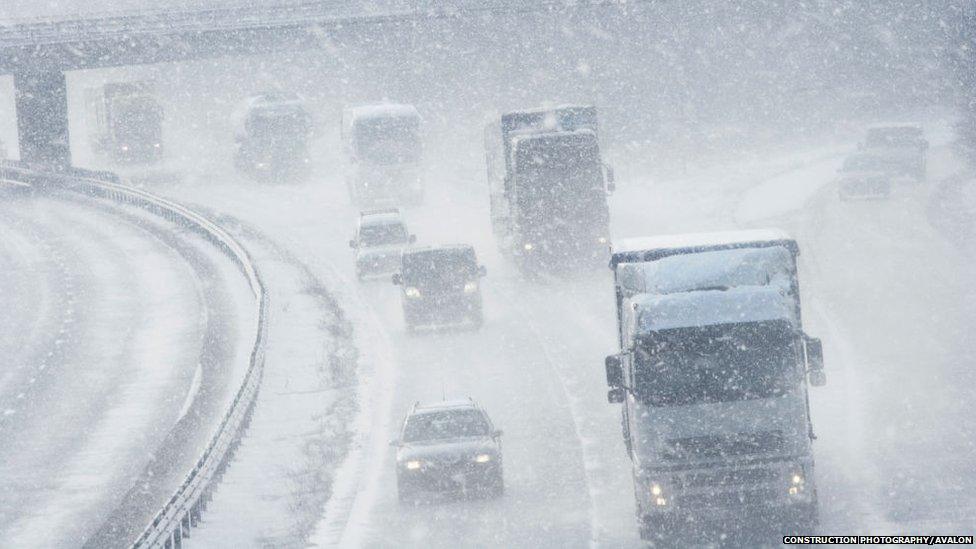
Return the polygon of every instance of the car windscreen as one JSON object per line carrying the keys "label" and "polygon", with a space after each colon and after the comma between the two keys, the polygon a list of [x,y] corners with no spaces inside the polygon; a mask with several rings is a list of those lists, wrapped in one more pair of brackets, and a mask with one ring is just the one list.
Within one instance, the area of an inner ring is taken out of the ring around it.
{"label": "car windscreen", "polygon": [[369,247],[389,245],[405,243],[408,238],[407,232],[403,226],[398,224],[388,224],[384,225],[361,226],[359,236],[361,245]]}
{"label": "car windscreen", "polygon": [[464,282],[476,276],[477,272],[477,265],[474,250],[470,248],[449,248],[445,249],[426,250],[405,254],[402,258],[402,275],[405,282],[409,285],[438,286],[446,286]]}
{"label": "car windscreen", "polygon": [[801,379],[797,369],[798,353],[793,332],[785,320],[671,329],[643,336],[635,349],[635,389],[640,399],[653,406],[674,406],[776,397],[794,391]]}
{"label": "car windscreen", "polygon": [[417,414],[409,417],[404,428],[403,437],[403,442],[415,442],[465,437],[488,436],[489,424],[481,411],[474,409],[459,409]]}

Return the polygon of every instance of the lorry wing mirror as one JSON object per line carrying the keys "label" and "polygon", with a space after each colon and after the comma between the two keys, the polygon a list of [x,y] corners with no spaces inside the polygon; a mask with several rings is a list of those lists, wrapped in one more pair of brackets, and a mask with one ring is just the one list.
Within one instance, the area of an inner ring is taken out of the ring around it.
{"label": "lorry wing mirror", "polygon": [[479,277],[485,277],[487,274],[487,270],[485,266],[482,265],[478,267],[478,273]]}
{"label": "lorry wing mirror", "polygon": [[613,404],[624,403],[626,395],[624,388],[617,387],[609,390],[607,394],[607,399],[609,403]]}
{"label": "lorry wing mirror", "polygon": [[391,278],[392,284],[395,285],[401,285],[402,283],[402,277],[400,273],[394,273]]}
{"label": "lorry wing mirror", "polygon": [[826,382],[826,378],[824,372],[824,363],[822,345],[821,339],[813,338],[807,336],[804,339],[807,363],[807,369],[810,384],[814,386],[823,386]]}
{"label": "lorry wing mirror", "polygon": [[620,388],[623,384],[623,371],[621,357],[620,355],[608,355],[605,360],[606,377],[608,386],[612,388]]}
{"label": "lorry wing mirror", "polygon": [[823,387],[826,383],[826,376],[823,370],[812,370],[808,372],[808,380],[810,385],[814,387]]}
{"label": "lorry wing mirror", "polygon": [[415,234],[411,234],[409,237],[409,243],[413,244],[414,243],[417,241],[417,237]]}
{"label": "lorry wing mirror", "polygon": [[349,242],[350,249],[351,248],[356,249],[358,246],[358,244],[356,240],[355,239],[351,239]]}

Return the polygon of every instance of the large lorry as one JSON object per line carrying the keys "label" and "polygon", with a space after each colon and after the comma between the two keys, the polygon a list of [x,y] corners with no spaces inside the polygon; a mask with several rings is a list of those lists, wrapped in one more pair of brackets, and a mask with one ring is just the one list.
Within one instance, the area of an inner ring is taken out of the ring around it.
{"label": "large lorry", "polygon": [[485,130],[486,163],[489,186],[491,223],[499,248],[512,256],[524,271],[533,272],[546,268],[605,262],[609,243],[609,215],[607,196],[613,189],[613,172],[602,160],[595,106],[568,106],[510,112],[490,121]]}
{"label": "large lorry", "polygon": [[730,526],[751,520],[809,531],[818,523],[818,509],[812,448],[813,433],[808,400],[808,387],[825,384],[821,342],[803,333],[796,257],[800,251],[795,241],[776,229],[635,239],[613,243],[610,265],[614,273],[620,351],[605,360],[609,402],[622,404],[622,432],[632,465],[640,537],[665,545],[680,544],[679,537],[712,524]]}
{"label": "large lorry", "polygon": [[283,92],[262,93],[248,98],[232,114],[236,145],[235,163],[238,169],[257,177],[277,177],[287,175],[300,175],[306,173],[310,163],[308,143],[312,133],[312,118],[303,99],[295,94]]}
{"label": "large lorry", "polygon": [[405,203],[421,203],[424,193],[423,166],[422,120],[418,111],[413,105],[383,103],[346,108],[343,112],[341,136],[345,160],[345,178],[350,197],[354,204],[365,206]]}
{"label": "large lorry", "polygon": [[868,128],[864,139],[858,146],[859,150],[875,157],[889,174],[911,177],[920,182],[925,180],[927,171],[927,152],[929,145],[920,126],[913,124],[897,124],[893,125],[881,125]]}
{"label": "large lorry", "polygon": [[106,155],[118,162],[150,162],[159,160],[163,153],[162,125],[163,121],[163,110],[155,94],[155,85],[153,81],[110,82],[103,86],[85,90],[85,97],[93,149],[96,154]]}

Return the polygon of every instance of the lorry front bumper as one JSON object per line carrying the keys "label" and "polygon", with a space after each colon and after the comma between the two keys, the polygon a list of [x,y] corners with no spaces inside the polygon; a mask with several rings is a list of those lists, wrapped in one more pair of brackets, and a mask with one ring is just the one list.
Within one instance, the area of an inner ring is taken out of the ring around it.
{"label": "lorry front bumper", "polygon": [[404,297],[403,305],[405,317],[408,323],[416,324],[458,323],[471,319],[477,320],[481,317],[481,294],[474,294],[453,294],[430,296],[423,296],[419,298],[412,298]]}
{"label": "lorry front bumper", "polygon": [[[651,521],[679,524],[686,521],[705,522],[724,522],[754,519],[793,521],[816,508],[817,503],[812,464],[793,461],[777,461],[730,467],[726,466],[703,469],[688,469],[664,472],[639,480],[638,495],[644,518]],[[660,496],[651,492],[654,483],[661,487]]]}

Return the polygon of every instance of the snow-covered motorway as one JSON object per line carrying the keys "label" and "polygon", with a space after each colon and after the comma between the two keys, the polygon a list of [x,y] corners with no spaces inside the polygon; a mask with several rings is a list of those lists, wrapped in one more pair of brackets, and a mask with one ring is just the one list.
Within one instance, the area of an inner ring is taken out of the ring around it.
{"label": "snow-covered motorway", "polygon": [[[201,241],[137,211],[101,205],[70,196],[4,194],[0,208],[0,353],[4,364],[0,372],[0,545],[14,547],[107,546],[121,546],[141,529],[182,478],[225,405],[224,399],[236,379],[234,369],[225,367],[241,349],[236,339],[246,289],[231,265]],[[99,531],[108,518],[116,522]]]}
{"label": "snow-covered motorway", "polygon": [[[332,498],[312,541],[320,545],[453,547],[460,546],[638,546],[629,467],[622,444],[617,407],[606,404],[602,357],[614,349],[614,325],[609,272],[557,283],[525,282],[496,252],[490,234],[480,156],[473,146],[455,150],[435,157],[427,204],[408,211],[408,220],[422,243],[461,241],[474,244],[490,273],[484,284],[487,321],[482,330],[405,334],[396,289],[386,281],[356,283],[347,243],[355,214],[328,152],[309,182],[265,185],[248,182],[222,165],[157,189],[241,219],[310,265],[330,286],[354,324],[361,353],[359,437],[345,466],[338,470]],[[925,205],[933,185],[959,167],[948,151],[943,124],[937,124],[928,186],[899,186],[890,201],[840,203],[829,181],[849,144],[824,143],[798,151],[784,147],[750,160],[694,169],[688,176],[656,181],[624,166],[637,158],[616,158],[623,182],[611,205],[614,237],[772,225],[782,226],[799,238],[807,331],[825,340],[829,386],[813,391],[812,401],[824,533],[896,533],[971,532],[976,525],[976,492],[973,480],[974,404],[965,395],[974,381],[965,333],[974,321],[973,262],[930,227]],[[388,446],[405,411],[416,400],[439,400],[444,395],[471,395],[483,403],[504,433],[506,493],[500,500],[444,500],[416,507],[397,504],[392,450]],[[234,521],[235,510],[246,502],[222,500],[219,491],[214,506],[218,518],[199,532],[200,546],[256,544],[269,527]]]}

